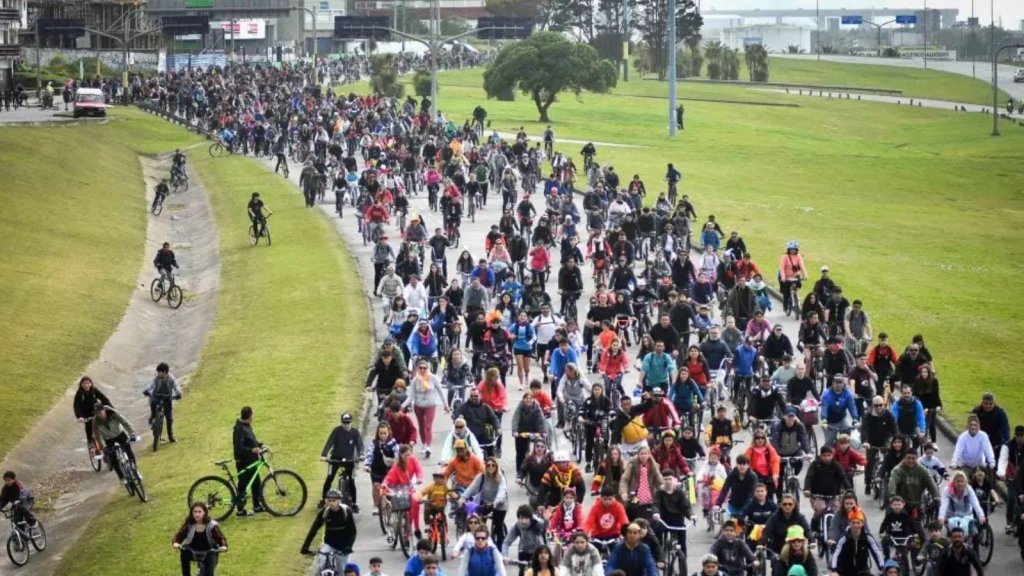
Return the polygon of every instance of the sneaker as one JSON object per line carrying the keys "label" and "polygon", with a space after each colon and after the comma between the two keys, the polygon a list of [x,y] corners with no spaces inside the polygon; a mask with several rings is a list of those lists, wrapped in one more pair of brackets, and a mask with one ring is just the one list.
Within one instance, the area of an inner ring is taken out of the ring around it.
{"label": "sneaker", "polygon": [[176,443],[176,439],[172,436],[170,437],[169,438],[169,442],[172,443]]}
{"label": "sneaker", "polygon": [[1008,535],[1012,535],[1014,532],[1014,528],[1013,526],[1008,524],[1005,528],[1005,534]]}
{"label": "sneaker", "polygon": [[376,508],[375,508],[372,513],[372,516],[379,516],[379,510]]}
{"label": "sneaker", "polygon": [[254,515],[254,512],[251,512],[244,509],[240,509],[236,511],[236,516],[243,517],[249,517]]}
{"label": "sneaker", "polygon": [[259,513],[263,513],[267,511],[261,506],[254,506],[253,511],[254,514]]}
{"label": "sneaker", "polygon": [[420,529],[416,529],[414,532],[414,535],[417,540],[419,540],[423,538],[423,537],[422,533]]}
{"label": "sneaker", "polygon": [[360,509],[358,505],[359,504],[353,504],[352,507],[353,512],[357,514],[361,513],[360,512]]}
{"label": "sneaker", "polygon": [[429,447],[427,449],[426,447],[424,453],[425,459],[429,459],[431,455],[431,450]]}
{"label": "sneaker", "polygon": [[592,471],[592,467],[591,463],[588,462],[585,467],[585,472],[587,473],[591,473]]}

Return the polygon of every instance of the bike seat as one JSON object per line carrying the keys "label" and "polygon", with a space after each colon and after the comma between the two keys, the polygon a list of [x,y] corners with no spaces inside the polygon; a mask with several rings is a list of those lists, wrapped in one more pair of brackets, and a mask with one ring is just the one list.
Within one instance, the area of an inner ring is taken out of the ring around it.
{"label": "bike seat", "polygon": [[219,461],[214,463],[215,465],[216,466],[224,468],[227,468],[230,462],[230,460],[222,460],[224,461]]}

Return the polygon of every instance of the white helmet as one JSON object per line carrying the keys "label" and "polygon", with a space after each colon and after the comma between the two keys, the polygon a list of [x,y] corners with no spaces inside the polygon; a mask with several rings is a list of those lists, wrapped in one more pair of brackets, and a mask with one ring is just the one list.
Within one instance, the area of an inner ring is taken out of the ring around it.
{"label": "white helmet", "polygon": [[570,461],[569,455],[563,450],[559,450],[554,453],[553,460],[556,463],[566,463]]}

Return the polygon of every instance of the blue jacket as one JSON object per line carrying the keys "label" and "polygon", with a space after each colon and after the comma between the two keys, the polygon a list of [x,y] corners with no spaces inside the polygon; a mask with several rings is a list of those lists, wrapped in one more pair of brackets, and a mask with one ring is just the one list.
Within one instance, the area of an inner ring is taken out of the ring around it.
{"label": "blue jacket", "polygon": [[531,324],[520,325],[516,322],[511,325],[508,329],[513,338],[513,349],[517,351],[532,351],[535,338],[534,330]]}
{"label": "blue jacket", "polygon": [[677,369],[675,361],[669,353],[663,352],[659,357],[657,353],[652,352],[646,355],[642,362],[642,368],[648,386],[656,386],[663,387],[670,383],[673,376]]}
{"label": "blue jacket", "polygon": [[616,545],[610,553],[605,569],[606,576],[610,575],[614,570],[623,570],[628,576],[656,576],[660,574],[655,563],[653,556],[648,546],[643,543],[638,543],[634,549],[630,550],[624,541]]}
{"label": "blue jacket", "polygon": [[678,412],[683,412],[688,413],[692,410],[694,403],[694,397],[696,397],[700,403],[704,403],[704,397],[698,385],[691,379],[687,379],[685,383],[680,383],[677,379],[669,388],[668,393],[668,397],[672,402]]}
{"label": "blue jacket", "polygon": [[734,350],[734,372],[736,376],[753,376],[755,363],[758,356],[758,349],[753,346],[748,347],[743,343]]}
{"label": "blue jacket", "polygon": [[858,413],[855,398],[848,388],[844,388],[842,392],[837,396],[830,386],[821,396],[821,413],[822,419],[831,424],[835,424],[842,421],[847,410],[853,419],[858,419]]}
{"label": "blue jacket", "polygon": [[407,340],[406,344],[411,356],[418,356],[433,357],[437,355],[438,340],[432,329],[428,329],[429,337],[426,342],[423,342],[419,335],[418,329],[412,332]]}
{"label": "blue jacket", "polygon": [[[915,419],[917,423],[917,429],[920,434],[927,430],[923,405],[916,397],[914,400],[914,405]],[[899,402],[898,400],[892,404],[892,412],[897,424],[900,420],[900,409]]]}
{"label": "blue jacket", "polygon": [[492,268],[488,267],[485,275],[483,274],[479,267],[474,267],[470,274],[470,279],[479,277],[481,285],[488,288],[494,287],[496,280],[495,272]]}
{"label": "blue jacket", "polygon": [[570,344],[565,354],[562,353],[560,347],[556,347],[551,353],[549,371],[555,378],[559,379],[564,375],[565,367],[568,363],[574,363],[578,364],[578,355],[575,349]]}

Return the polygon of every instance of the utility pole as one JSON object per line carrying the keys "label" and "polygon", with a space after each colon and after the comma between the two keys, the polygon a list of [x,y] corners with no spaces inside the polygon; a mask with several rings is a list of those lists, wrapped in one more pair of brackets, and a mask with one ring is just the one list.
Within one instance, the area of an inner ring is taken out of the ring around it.
{"label": "utility pole", "polygon": [[[1002,46],[992,54],[992,110],[993,126],[991,136],[1000,136],[998,125],[999,114],[998,91],[998,64],[999,54],[1004,50],[1012,48],[1020,49],[1024,47],[1024,43],[1015,43]],[[993,14],[993,27],[994,25],[994,12]]]}
{"label": "utility pole", "polygon": [[924,68],[927,69],[928,40],[928,30],[929,26],[928,15],[927,0],[924,0],[924,11],[923,18],[924,22],[923,35],[924,40],[923,61]]}
{"label": "utility pole", "polygon": [[675,119],[675,113],[677,97],[676,50],[677,27],[676,10],[676,0],[668,0],[668,73],[669,95],[669,108],[668,112],[669,124],[669,134],[670,138],[676,137],[677,125]]}
{"label": "utility pole", "polygon": [[621,23],[622,31],[623,69],[623,81],[629,81],[629,74],[628,70],[629,66],[629,36],[630,34],[629,23],[628,0],[622,0],[622,19]]}
{"label": "utility pole", "polygon": [[[976,27],[975,23],[976,23],[974,7],[974,0],[971,0],[971,39],[973,45],[976,38],[975,33]],[[972,60],[972,77],[976,77],[976,67],[975,69],[976,57],[972,48],[971,62]]]}
{"label": "utility pole", "polygon": [[820,61],[821,59],[821,52],[820,29],[820,0],[816,0],[816,25],[815,27],[817,60]]}

